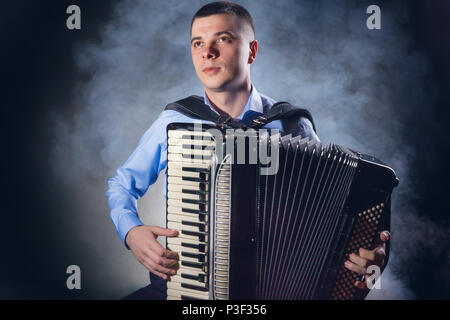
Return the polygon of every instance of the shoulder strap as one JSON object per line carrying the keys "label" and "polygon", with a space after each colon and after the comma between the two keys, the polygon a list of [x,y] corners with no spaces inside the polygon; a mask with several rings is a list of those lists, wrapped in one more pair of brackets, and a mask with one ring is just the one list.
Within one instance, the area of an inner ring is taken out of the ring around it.
{"label": "shoulder strap", "polygon": [[202,120],[211,121],[224,128],[245,128],[245,125],[237,121],[233,120],[230,116],[224,115],[219,115],[212,111],[209,106],[204,103],[202,98],[198,96],[193,95],[188,97],[169,104],[165,108],[164,110],[174,110],[183,114],[191,118]]}
{"label": "shoulder strap", "polygon": [[260,128],[269,123],[276,120],[281,120],[285,123],[293,122],[297,127],[299,118],[302,117],[307,118],[312,124],[314,131],[316,132],[315,125],[311,113],[306,109],[296,107],[287,102],[276,102],[267,113],[260,116],[253,120],[253,122],[248,126],[255,129]]}
{"label": "shoulder strap", "polygon": [[313,126],[314,132],[316,130],[312,116],[308,110],[296,107],[287,102],[278,102],[274,104],[268,112],[256,118],[247,126],[240,122],[233,120],[230,116],[224,115],[219,115],[212,111],[208,105],[204,104],[203,99],[198,96],[193,95],[169,104],[165,108],[164,110],[173,110],[181,113],[191,118],[214,122],[218,125],[224,128],[243,128],[241,129],[249,128],[258,129],[271,122],[277,120],[282,120],[284,125],[294,126],[298,126],[298,120],[300,117],[304,117],[310,120]]}

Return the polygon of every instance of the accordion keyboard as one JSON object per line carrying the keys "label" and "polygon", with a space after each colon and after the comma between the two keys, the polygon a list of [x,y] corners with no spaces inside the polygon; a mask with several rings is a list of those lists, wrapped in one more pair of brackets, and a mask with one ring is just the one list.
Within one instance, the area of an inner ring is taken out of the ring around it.
{"label": "accordion keyboard", "polygon": [[168,134],[168,160],[167,183],[167,228],[178,230],[179,236],[175,238],[167,238],[167,248],[178,253],[180,258],[180,269],[167,283],[167,291],[168,299],[209,299],[209,263],[208,230],[209,196],[211,173],[211,160],[214,150],[215,143],[208,137],[208,133],[196,132],[181,130],[170,130]]}

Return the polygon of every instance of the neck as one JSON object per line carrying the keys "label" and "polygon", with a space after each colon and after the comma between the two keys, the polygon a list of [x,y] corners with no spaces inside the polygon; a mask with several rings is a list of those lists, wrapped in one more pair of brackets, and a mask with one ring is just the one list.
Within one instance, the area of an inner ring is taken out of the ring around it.
{"label": "neck", "polygon": [[209,89],[205,88],[206,95],[212,107],[220,114],[226,114],[234,119],[238,117],[243,111],[245,107],[251,93],[252,87],[250,80],[242,86],[232,91],[213,91]]}

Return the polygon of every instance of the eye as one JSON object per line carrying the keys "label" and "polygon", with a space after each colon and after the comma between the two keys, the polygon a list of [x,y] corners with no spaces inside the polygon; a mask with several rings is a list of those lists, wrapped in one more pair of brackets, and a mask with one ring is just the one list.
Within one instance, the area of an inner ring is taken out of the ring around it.
{"label": "eye", "polygon": [[193,47],[196,48],[200,48],[202,43],[200,41],[196,41],[193,43]]}
{"label": "eye", "polygon": [[224,37],[220,37],[218,41],[218,42],[223,43],[221,42],[226,42],[230,41],[230,38],[227,36],[222,36]]}

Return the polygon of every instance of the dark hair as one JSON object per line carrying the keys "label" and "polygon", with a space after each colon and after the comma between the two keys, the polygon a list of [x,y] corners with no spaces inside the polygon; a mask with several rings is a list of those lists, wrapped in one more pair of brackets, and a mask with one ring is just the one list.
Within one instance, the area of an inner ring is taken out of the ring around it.
{"label": "dark hair", "polygon": [[192,31],[192,26],[195,19],[198,18],[205,17],[217,14],[226,14],[230,15],[233,14],[243,19],[251,26],[253,33],[255,33],[255,29],[254,27],[253,20],[250,14],[245,8],[238,4],[232,2],[224,1],[219,1],[215,2],[212,2],[205,5],[198,10],[193,17],[191,23],[191,29]]}

